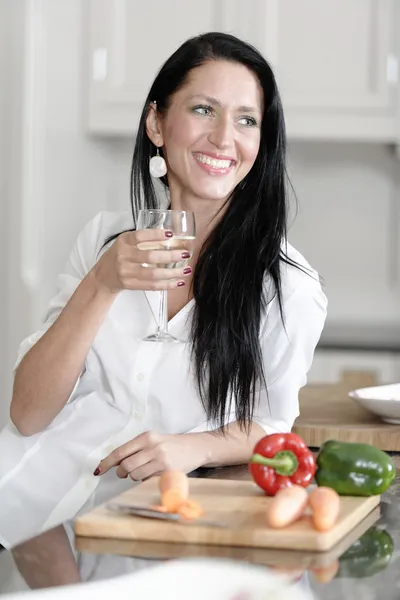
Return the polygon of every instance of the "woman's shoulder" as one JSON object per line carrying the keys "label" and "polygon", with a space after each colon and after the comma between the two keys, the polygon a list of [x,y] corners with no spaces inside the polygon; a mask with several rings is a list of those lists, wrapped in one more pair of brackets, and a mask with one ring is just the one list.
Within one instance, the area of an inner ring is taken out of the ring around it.
{"label": "woman's shoulder", "polygon": [[[288,242],[285,242],[281,248],[281,256],[280,267],[282,300],[284,304],[292,297],[306,296],[310,297],[314,296],[324,296],[321,284],[320,275],[303,254]],[[270,299],[276,297],[276,291],[270,277],[266,278],[267,297]]]}
{"label": "woman's shoulder", "polygon": [[133,228],[133,220],[131,210],[119,211],[108,211],[104,210],[99,212],[91,219],[85,225],[82,232],[87,239],[93,243],[97,242],[102,245],[107,238],[123,231]]}
{"label": "woman's shoulder", "polygon": [[287,293],[304,286],[318,289],[321,287],[320,280],[320,275],[318,272],[310,263],[302,253],[288,242],[286,242],[282,247],[281,273],[282,281],[282,287],[284,287]]}
{"label": "woman's shoulder", "polygon": [[[308,331],[315,329],[320,333],[327,315],[328,300],[322,287],[318,271],[312,266],[301,252],[288,243],[282,245],[281,266],[281,295],[282,307],[286,325],[290,325],[294,330],[300,330],[305,324]],[[280,324],[283,332],[283,327],[280,308],[275,287],[270,277],[267,277],[265,283],[265,296],[267,300],[266,323],[267,330],[270,331],[275,325]]]}

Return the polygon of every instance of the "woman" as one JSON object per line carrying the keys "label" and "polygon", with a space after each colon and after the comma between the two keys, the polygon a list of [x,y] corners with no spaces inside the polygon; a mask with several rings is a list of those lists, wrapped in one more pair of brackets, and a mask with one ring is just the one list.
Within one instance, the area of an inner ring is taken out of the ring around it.
{"label": "woman", "polygon": [[[211,33],[188,40],[168,59],[157,76],[146,100],[138,130],[132,166],[132,213],[96,215],[79,236],[42,330],[21,343],[11,407],[11,421],[0,437],[0,495],[2,499],[0,542],[8,546],[53,526],[143,480],[171,467],[188,472],[199,467],[246,463],[257,440],[269,432],[290,430],[298,413],[298,390],[303,387],[326,316],[326,300],[314,269],[286,242],[285,133],[281,102],[272,71],[262,56],[253,48],[234,37],[219,33]],[[169,190],[171,208],[194,211],[196,218],[196,245],[189,270],[147,269],[140,265],[180,260],[182,251],[144,251],[137,248],[139,242],[165,239],[165,230],[134,231],[138,208],[159,206],[149,169],[149,159],[161,152],[168,172],[162,180]],[[152,331],[161,289],[169,289],[169,330],[188,342],[178,345],[142,343],[139,339]],[[7,448],[8,459],[1,451]]]}

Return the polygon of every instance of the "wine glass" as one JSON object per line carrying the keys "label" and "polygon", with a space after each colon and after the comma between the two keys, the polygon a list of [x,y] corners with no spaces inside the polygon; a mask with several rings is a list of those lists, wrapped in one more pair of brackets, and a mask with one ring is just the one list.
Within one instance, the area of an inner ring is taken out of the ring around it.
{"label": "wine glass", "polygon": [[[153,229],[157,228],[173,231],[173,237],[164,241],[142,242],[138,244],[138,249],[151,250],[173,250],[180,249],[185,250],[189,248],[195,239],[195,220],[194,213],[186,211],[175,210],[147,209],[143,209],[139,211],[137,223],[137,229]],[[167,290],[161,290],[158,324],[155,333],[143,338],[143,341],[176,343],[182,341],[168,333],[168,299]],[[166,268],[184,268],[190,260],[190,258],[175,262],[171,262],[166,264],[152,265],[147,264],[143,265],[149,268],[153,267]]]}

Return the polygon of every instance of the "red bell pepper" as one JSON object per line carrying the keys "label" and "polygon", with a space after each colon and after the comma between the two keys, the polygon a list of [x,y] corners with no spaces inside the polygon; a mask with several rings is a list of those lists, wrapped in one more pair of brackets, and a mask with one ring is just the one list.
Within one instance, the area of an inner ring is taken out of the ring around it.
{"label": "red bell pepper", "polygon": [[282,434],[278,433],[265,436],[256,444],[249,466],[250,472],[255,483],[269,495],[273,496],[282,488],[298,485],[308,487],[312,481],[316,472],[316,461],[312,453],[300,436],[293,433]]}

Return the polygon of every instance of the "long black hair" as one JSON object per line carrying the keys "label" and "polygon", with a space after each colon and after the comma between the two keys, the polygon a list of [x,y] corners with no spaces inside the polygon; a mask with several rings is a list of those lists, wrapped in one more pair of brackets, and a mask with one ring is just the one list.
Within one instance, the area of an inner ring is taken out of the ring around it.
{"label": "long black hair", "polygon": [[[161,115],[167,111],[173,94],[184,85],[191,70],[210,60],[225,60],[242,64],[252,71],[260,83],[264,98],[264,112],[261,125],[261,139],[258,154],[251,170],[232,192],[227,209],[205,242],[194,272],[193,281],[194,306],[191,334],[192,356],[199,394],[208,417],[218,423],[223,432],[227,416],[234,403],[236,418],[242,429],[248,429],[254,412],[258,387],[266,385],[260,341],[260,323],[267,304],[273,297],[266,297],[266,277],[270,278],[274,294],[277,298],[283,320],[281,285],[281,262],[293,264],[284,251],[287,221],[286,166],[286,139],[284,118],[281,101],[273,73],[268,63],[255,48],[231,35],[220,33],[207,33],[190,39],[183,43],[165,63],[157,75],[145,102],[138,128],[131,170],[131,202],[134,224],[140,208],[159,208],[159,200],[149,172],[149,160],[156,150],[146,132],[146,120],[150,104],[156,102],[157,110]],[[167,176],[161,180],[168,187]]]}

